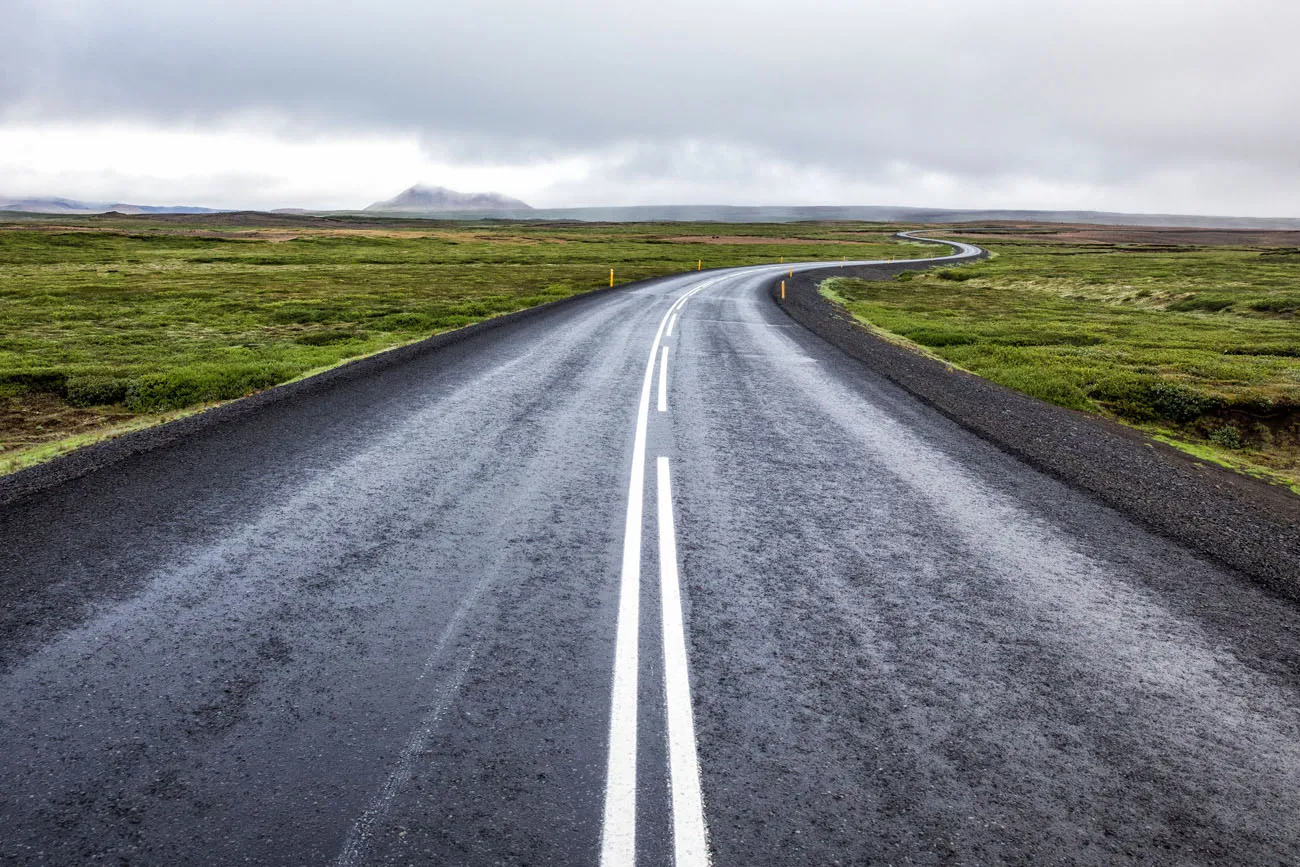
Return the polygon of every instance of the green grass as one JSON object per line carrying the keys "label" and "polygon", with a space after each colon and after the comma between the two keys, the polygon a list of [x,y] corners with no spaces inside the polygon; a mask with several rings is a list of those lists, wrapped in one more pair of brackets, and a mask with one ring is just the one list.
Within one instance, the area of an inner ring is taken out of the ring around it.
{"label": "green grass", "polygon": [[183,410],[240,397],[338,363],[495,316],[605,286],[611,266],[619,283],[704,267],[800,260],[936,254],[937,248],[893,242],[888,227],[864,225],[665,225],[475,224],[402,220],[263,220],[263,226],[229,217],[141,218],[20,218],[0,225],[0,470],[16,469],[85,442]]}
{"label": "green grass", "polygon": [[1145,247],[989,238],[972,238],[995,253],[988,262],[879,282],[842,279],[828,280],[824,287],[864,322],[916,344],[949,363],[1057,405],[1102,414],[1157,434],[1211,460],[1300,486],[1300,252],[1285,248],[1207,247]]}

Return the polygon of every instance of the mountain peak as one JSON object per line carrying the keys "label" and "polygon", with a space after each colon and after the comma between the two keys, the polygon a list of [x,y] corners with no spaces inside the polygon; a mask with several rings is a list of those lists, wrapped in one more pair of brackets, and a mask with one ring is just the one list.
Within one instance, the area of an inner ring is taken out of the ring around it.
{"label": "mountain peak", "polygon": [[426,212],[493,211],[531,210],[531,206],[521,201],[495,193],[463,193],[439,186],[428,186],[418,184],[407,189],[392,199],[376,202],[363,209],[369,211],[418,213]]}

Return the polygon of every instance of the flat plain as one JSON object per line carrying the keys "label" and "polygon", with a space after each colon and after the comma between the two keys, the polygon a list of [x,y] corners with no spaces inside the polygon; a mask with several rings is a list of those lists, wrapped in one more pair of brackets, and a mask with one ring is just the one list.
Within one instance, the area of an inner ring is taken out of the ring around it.
{"label": "flat plain", "polygon": [[7,217],[0,225],[0,473],[13,471],[88,443],[239,397],[360,357],[492,317],[607,286],[611,267],[618,283],[705,268],[795,260],[932,256],[943,251],[932,246],[898,243],[887,226],[861,224],[735,225],[701,224],[536,224],[357,218],[309,218],[261,214],[200,216]]}

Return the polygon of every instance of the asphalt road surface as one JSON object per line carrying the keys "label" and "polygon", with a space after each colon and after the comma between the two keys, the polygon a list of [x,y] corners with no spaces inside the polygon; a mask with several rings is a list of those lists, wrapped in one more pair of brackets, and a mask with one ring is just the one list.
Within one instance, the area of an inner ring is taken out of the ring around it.
{"label": "asphalt road surface", "polygon": [[707,864],[1286,864],[1300,862],[1300,637],[1297,608],[995,449],[790,321],[767,295],[778,268],[684,275],[609,292],[477,336],[311,398],[283,402],[0,508],[1,862],[7,865]]}

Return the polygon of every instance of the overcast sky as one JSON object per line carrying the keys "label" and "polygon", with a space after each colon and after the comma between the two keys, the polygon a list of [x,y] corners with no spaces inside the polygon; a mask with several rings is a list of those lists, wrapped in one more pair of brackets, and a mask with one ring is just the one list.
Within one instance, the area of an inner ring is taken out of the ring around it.
{"label": "overcast sky", "polygon": [[624,0],[422,0],[309,0],[0,0],[0,196],[57,195],[93,200],[242,207],[356,208],[418,182],[514,195],[538,206],[654,204],[869,204],[980,208],[997,206],[1300,217],[1300,3],[1267,0],[893,0],[889,2]]}

